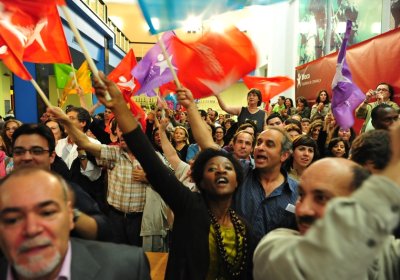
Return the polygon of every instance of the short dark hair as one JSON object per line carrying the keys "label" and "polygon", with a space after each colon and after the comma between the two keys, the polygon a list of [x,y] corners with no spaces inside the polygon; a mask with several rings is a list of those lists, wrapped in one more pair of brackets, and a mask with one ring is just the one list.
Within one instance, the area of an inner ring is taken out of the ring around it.
{"label": "short dark hair", "polygon": [[365,165],[367,161],[371,161],[376,169],[380,170],[384,169],[389,162],[391,157],[391,146],[390,135],[389,131],[381,129],[368,131],[356,137],[352,144],[351,149],[351,160],[361,165]]}
{"label": "short dark hair", "polygon": [[197,157],[193,164],[192,169],[192,178],[196,185],[201,191],[200,186],[203,179],[204,173],[204,169],[207,162],[212,158],[219,156],[227,158],[233,165],[236,173],[236,178],[239,187],[243,181],[243,173],[241,164],[234,158],[232,154],[222,150],[218,150],[209,148],[200,152]]}
{"label": "short dark hair", "polygon": [[258,99],[259,99],[257,103],[257,106],[260,106],[262,102],[262,95],[260,90],[253,88],[252,89],[251,88],[247,94],[247,97],[252,93],[257,95]]}
{"label": "short dark hair", "polygon": [[201,110],[198,110],[202,118],[205,119],[207,118],[207,112],[205,110],[199,109]]}
{"label": "short dark hair", "polygon": [[282,122],[283,124],[283,119],[281,115],[279,113],[275,112],[271,113],[267,118],[266,123],[268,125],[269,120],[270,120],[274,118],[279,118]]}
{"label": "short dark hair", "polygon": [[22,135],[32,135],[36,134],[41,136],[47,140],[49,148],[49,153],[50,153],[54,152],[55,148],[55,139],[53,134],[50,128],[43,124],[22,124],[19,128],[14,131],[12,138],[12,147],[14,147],[17,138]]}
{"label": "short dark hair", "polygon": [[72,107],[67,111],[70,112],[75,112],[77,113],[77,117],[80,122],[86,122],[85,126],[84,126],[83,130],[85,133],[88,129],[91,122],[91,117],[88,111],[85,109],[81,107]]}
{"label": "short dark hair", "polygon": [[360,166],[353,166],[352,168],[353,176],[350,186],[353,191],[357,189],[362,186],[363,183],[371,174],[368,170]]}
{"label": "short dark hair", "polygon": [[383,110],[387,108],[390,108],[395,110],[394,108],[389,105],[385,103],[382,103],[378,105],[372,109],[371,114],[371,120],[376,120],[379,114],[379,111]]}

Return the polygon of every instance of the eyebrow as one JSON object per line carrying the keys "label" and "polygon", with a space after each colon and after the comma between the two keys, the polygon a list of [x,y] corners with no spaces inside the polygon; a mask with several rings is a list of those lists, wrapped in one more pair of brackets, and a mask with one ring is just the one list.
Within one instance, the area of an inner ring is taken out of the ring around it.
{"label": "eyebrow", "polygon": [[[9,207],[2,209],[0,212],[0,216],[3,215],[10,213],[14,213],[23,212],[24,207]],[[34,206],[35,209],[40,209],[48,206],[53,205],[57,207],[60,207],[59,203],[53,200],[46,200],[48,201],[44,201]]]}

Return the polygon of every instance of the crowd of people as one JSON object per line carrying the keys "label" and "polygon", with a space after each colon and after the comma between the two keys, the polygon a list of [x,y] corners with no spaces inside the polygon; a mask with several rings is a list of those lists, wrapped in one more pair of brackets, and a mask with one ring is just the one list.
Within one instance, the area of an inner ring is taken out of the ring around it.
{"label": "crowd of people", "polygon": [[[165,279],[341,279],[400,279],[399,217],[400,207],[400,146],[399,105],[393,101],[394,91],[389,83],[381,83],[366,93],[365,101],[355,110],[356,117],[365,120],[359,134],[352,128],[343,128],[336,124],[327,90],[320,90],[313,105],[301,96],[293,100],[282,95],[267,111],[260,109],[262,99],[260,90],[252,89],[247,93],[247,106],[231,107],[216,93],[216,98],[225,115],[212,109],[199,110],[190,89],[179,88],[176,93],[181,110],[170,110],[166,104],[147,113],[146,128],[142,126],[129,110],[116,85],[100,74],[102,81],[94,80],[97,98],[107,108],[103,114],[93,115],[93,108],[69,106],[65,110],[50,106],[37,124],[23,124],[12,117],[3,123],[0,142],[0,244],[3,256],[0,263],[0,279],[52,279],[59,277],[82,279],[149,279],[149,266],[144,252],[169,252]],[[111,96],[111,100],[104,98],[107,91]]]}

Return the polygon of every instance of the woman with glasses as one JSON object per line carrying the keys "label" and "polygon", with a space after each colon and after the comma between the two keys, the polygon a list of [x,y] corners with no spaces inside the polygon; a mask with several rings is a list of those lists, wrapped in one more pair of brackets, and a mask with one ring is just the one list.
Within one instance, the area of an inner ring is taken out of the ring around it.
{"label": "woman with glasses", "polygon": [[374,129],[371,123],[371,115],[372,109],[380,104],[384,103],[389,105],[395,109],[398,113],[400,110],[399,105],[392,101],[394,94],[394,90],[392,86],[388,83],[382,82],[377,85],[376,90],[370,89],[366,94],[364,102],[362,102],[356,110],[356,117],[360,119],[364,119],[365,120],[363,124],[361,129],[361,133]]}

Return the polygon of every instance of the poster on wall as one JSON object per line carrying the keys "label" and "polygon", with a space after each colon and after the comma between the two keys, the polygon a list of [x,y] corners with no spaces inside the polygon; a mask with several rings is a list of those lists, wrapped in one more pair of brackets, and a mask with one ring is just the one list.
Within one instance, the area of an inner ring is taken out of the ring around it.
{"label": "poster on wall", "polygon": [[[352,46],[347,49],[346,58],[352,74],[354,83],[365,93],[370,89],[375,89],[378,83],[383,82],[387,82],[393,86],[395,92],[394,101],[400,104],[400,81],[399,68],[400,46],[400,27]],[[335,73],[337,58],[337,52],[336,52],[300,66],[296,67],[296,97],[303,96],[312,103],[315,101],[318,91],[322,89],[327,89],[331,97],[331,85]],[[356,122],[355,128],[359,128],[360,122]]]}
{"label": "poster on wall", "polygon": [[[382,1],[360,0],[300,0],[299,23],[300,28],[298,48],[299,52],[299,65],[309,62],[339,50],[341,43],[347,20],[353,21],[353,30],[349,40],[349,46],[364,41],[381,33],[381,27]],[[398,6],[400,0],[390,0],[397,3]]]}

